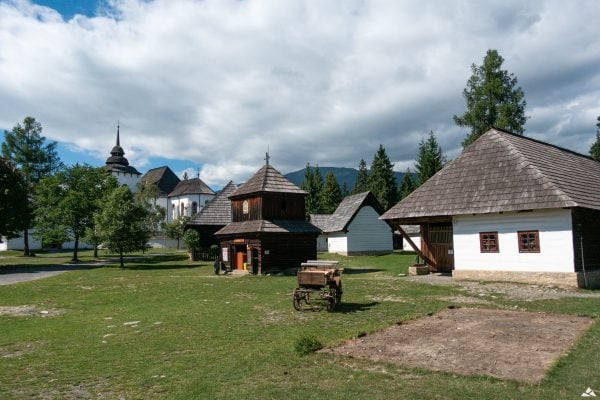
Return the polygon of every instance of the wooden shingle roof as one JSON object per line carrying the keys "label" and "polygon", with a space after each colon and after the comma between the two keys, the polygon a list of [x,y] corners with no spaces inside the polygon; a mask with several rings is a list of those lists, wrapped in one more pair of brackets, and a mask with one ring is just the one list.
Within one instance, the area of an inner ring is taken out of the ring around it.
{"label": "wooden shingle roof", "polygon": [[166,196],[175,189],[180,180],[174,172],[167,166],[163,166],[149,170],[142,176],[141,181],[142,182],[149,185],[156,185],[158,189],[158,196]]}
{"label": "wooden shingle roof", "polygon": [[194,216],[190,220],[187,225],[199,226],[202,225],[224,226],[231,222],[232,218],[231,206],[231,202],[228,198],[236,189],[236,185],[231,181]]}
{"label": "wooden shingle roof", "polygon": [[306,192],[299,188],[286,178],[278,171],[270,165],[267,164],[260,169],[246,182],[237,189],[230,197],[236,197],[249,194],[263,192],[272,192],[291,193],[306,194]]}
{"label": "wooden shingle roof", "polygon": [[586,156],[533,139],[492,128],[464,150],[460,156],[445,167],[412,193],[385,213],[381,219],[409,222],[416,219],[430,217],[503,212],[538,209],[580,207],[600,209],[600,163]]}
{"label": "wooden shingle roof", "polygon": [[169,193],[169,197],[186,195],[193,194],[214,194],[214,191],[199,178],[193,178],[185,180],[179,182],[173,190],[173,191]]}
{"label": "wooden shingle roof", "polygon": [[230,223],[226,226],[215,233],[215,235],[241,234],[246,233],[293,233],[297,234],[301,233],[312,234],[316,235],[320,233],[319,229],[309,222],[298,220],[250,220],[252,221],[234,222]]}
{"label": "wooden shingle roof", "polygon": [[345,231],[362,206],[368,205],[374,208],[376,212],[380,215],[383,213],[383,209],[373,194],[369,191],[345,197],[336,209],[334,213],[329,215],[319,214],[311,215],[311,222],[320,228],[322,231],[327,233]]}

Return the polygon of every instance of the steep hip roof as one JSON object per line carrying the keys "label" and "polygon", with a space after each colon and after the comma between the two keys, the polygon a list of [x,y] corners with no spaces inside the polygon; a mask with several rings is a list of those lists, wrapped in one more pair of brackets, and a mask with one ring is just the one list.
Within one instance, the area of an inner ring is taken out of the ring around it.
{"label": "steep hip roof", "polygon": [[232,219],[231,202],[228,198],[236,189],[236,186],[231,180],[222,190],[218,192],[216,196],[212,199],[188,222],[187,226],[194,226],[209,225],[224,226],[230,223]]}
{"label": "steep hip roof", "polygon": [[174,189],[168,196],[171,197],[192,194],[214,194],[214,191],[199,178],[193,178],[185,180],[179,182]]}
{"label": "steep hip roof", "polygon": [[141,181],[145,184],[152,184],[157,186],[158,190],[158,195],[162,197],[166,197],[170,192],[172,192],[180,181],[180,180],[171,169],[167,166],[163,166],[149,170],[142,176]]}
{"label": "steep hip roof", "polygon": [[586,156],[533,139],[495,129],[490,129],[462,152],[460,156],[445,167],[412,193],[385,213],[381,218],[387,220],[409,220],[427,217],[490,213],[538,209],[582,207],[600,210],[600,163]]}
{"label": "steep hip roof", "polygon": [[379,216],[383,213],[383,209],[373,194],[369,191],[345,197],[338,206],[334,213],[329,215],[319,214],[314,215],[317,219],[313,221],[313,214],[311,217],[311,222],[320,228],[322,231],[327,233],[345,231],[355,216],[362,207],[367,205],[373,207]]}
{"label": "steep hip roof", "polygon": [[286,178],[278,171],[270,165],[266,164],[260,169],[245,183],[238,188],[230,197],[237,197],[243,195],[262,192],[270,192],[291,193],[306,194],[306,192],[299,188]]}

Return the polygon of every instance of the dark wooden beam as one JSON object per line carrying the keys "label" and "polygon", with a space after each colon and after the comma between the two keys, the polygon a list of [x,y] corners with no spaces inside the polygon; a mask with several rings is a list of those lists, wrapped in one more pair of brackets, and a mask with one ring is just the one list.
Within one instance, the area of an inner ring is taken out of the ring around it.
{"label": "dark wooden beam", "polygon": [[418,256],[424,260],[428,265],[435,265],[435,263],[426,256],[425,255],[421,250],[412,240],[408,234],[401,228],[400,224],[396,224],[395,228],[399,231],[403,238],[407,240],[407,241],[413,249],[417,252]]}

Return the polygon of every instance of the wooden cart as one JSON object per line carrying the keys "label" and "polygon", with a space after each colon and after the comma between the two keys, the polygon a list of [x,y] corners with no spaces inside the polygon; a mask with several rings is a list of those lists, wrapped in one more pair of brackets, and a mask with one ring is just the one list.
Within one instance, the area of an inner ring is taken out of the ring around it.
{"label": "wooden cart", "polygon": [[330,312],[334,310],[335,306],[341,303],[342,293],[342,287],[341,276],[344,268],[337,268],[337,262],[310,261],[302,264],[297,274],[298,287],[293,291],[293,305],[296,310],[301,310],[303,301],[307,305],[311,305],[311,300],[316,300],[325,301],[326,309]]}

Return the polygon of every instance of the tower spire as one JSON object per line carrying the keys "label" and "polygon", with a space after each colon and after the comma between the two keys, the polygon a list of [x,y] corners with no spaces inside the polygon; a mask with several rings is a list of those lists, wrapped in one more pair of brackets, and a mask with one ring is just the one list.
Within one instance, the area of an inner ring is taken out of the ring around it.
{"label": "tower spire", "polygon": [[120,146],[120,125],[118,120],[117,131],[116,146]]}
{"label": "tower spire", "polygon": [[269,163],[270,156],[269,153],[269,145],[268,147],[265,158],[266,164],[268,167]]}

